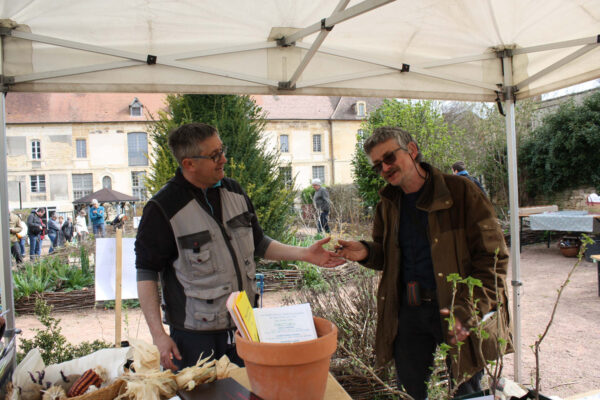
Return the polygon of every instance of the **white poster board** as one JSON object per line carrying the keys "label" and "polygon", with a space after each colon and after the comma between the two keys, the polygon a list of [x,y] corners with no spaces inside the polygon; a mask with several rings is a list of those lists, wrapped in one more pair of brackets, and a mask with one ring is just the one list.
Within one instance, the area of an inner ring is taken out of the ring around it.
{"label": "white poster board", "polygon": [[[96,243],[95,292],[95,301],[115,300],[116,251],[116,238],[97,238]],[[122,238],[122,299],[138,299],[137,289],[134,246],[135,238]]]}

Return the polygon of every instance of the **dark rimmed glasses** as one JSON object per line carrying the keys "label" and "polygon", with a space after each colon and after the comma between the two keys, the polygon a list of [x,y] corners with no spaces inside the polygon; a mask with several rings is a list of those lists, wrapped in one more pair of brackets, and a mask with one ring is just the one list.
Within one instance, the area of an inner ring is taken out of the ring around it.
{"label": "dark rimmed glasses", "polygon": [[227,148],[224,144],[220,150],[219,150],[215,153],[212,155],[208,156],[204,156],[200,155],[187,157],[187,158],[198,159],[210,159],[217,164],[220,160],[222,156],[226,154]]}
{"label": "dark rimmed glasses", "polygon": [[382,163],[384,163],[388,165],[392,165],[396,161],[396,157],[395,153],[399,150],[403,150],[407,151],[408,150],[404,147],[401,146],[390,152],[385,153],[382,158],[382,161],[376,163],[371,166],[373,167],[371,167],[374,172],[378,174],[382,171],[383,167]]}

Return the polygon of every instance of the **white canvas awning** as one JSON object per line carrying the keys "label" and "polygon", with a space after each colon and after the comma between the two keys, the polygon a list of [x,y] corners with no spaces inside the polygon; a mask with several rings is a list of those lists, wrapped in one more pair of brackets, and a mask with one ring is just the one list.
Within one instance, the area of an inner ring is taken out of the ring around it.
{"label": "white canvas awning", "polygon": [[[516,141],[514,125],[514,101],[600,77],[600,0],[301,0],[125,0],[52,0],[0,0],[2,46],[1,83],[4,91],[60,92],[148,92],[343,95],[479,101],[503,101],[507,116],[507,133],[512,239],[511,254],[516,342],[515,376],[519,381],[520,325],[519,229],[516,172]],[[4,259],[4,293],[10,292],[10,254],[4,243],[8,243],[8,230],[2,229],[0,245]],[[7,204],[6,161],[4,157],[0,166],[0,204]],[[7,209],[0,211],[0,228],[7,225]],[[11,295],[3,297],[3,305],[13,306]],[[0,146],[1,154],[6,154],[5,131]],[[9,315],[9,328],[14,327],[14,319]]]}
{"label": "white canvas awning", "polygon": [[[84,1],[58,0],[52,2],[5,0],[0,3],[5,28],[3,73],[10,90],[70,92],[87,91],[158,92],[345,95],[481,101],[494,101],[503,83],[501,53],[502,49],[512,51],[517,99],[536,95],[600,76],[600,52],[598,48],[600,5],[597,0],[427,0],[419,1],[367,0],[363,1],[313,0],[302,1],[288,0],[255,1],[241,0],[166,1],[156,0],[135,1],[109,0]],[[295,90],[279,90],[291,81]]]}

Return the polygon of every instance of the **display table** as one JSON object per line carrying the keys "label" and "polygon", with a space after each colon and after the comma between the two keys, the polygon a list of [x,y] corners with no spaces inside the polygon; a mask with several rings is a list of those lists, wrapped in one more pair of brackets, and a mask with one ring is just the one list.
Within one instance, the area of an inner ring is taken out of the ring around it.
{"label": "display table", "polygon": [[[523,226],[523,219],[532,215],[547,212],[553,212],[558,211],[558,205],[547,205],[543,206],[519,207],[520,236],[520,240],[522,238]],[[519,251],[521,252],[522,248],[522,239],[519,242],[520,247]],[[549,247],[549,241],[548,244]]]}
{"label": "display table", "polygon": [[[351,400],[351,398],[339,383],[335,379],[329,372],[327,383],[324,399],[327,400]],[[234,379],[238,382],[243,386],[250,390],[251,388],[245,368],[241,368],[230,371],[230,377]]]}
{"label": "display table", "polygon": [[[547,212],[529,215],[530,225],[531,230],[574,232],[600,233],[600,215],[596,214],[590,214],[586,211],[574,210],[562,210],[564,211]],[[550,232],[548,238],[548,248],[550,243]]]}

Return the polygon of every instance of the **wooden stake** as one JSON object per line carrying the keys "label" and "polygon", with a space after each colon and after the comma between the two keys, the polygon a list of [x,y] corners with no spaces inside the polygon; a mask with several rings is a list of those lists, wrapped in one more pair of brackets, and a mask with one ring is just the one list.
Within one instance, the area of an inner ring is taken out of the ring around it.
{"label": "wooden stake", "polygon": [[121,319],[122,297],[122,228],[116,228],[116,263],[115,286],[115,345],[117,348],[121,347]]}

